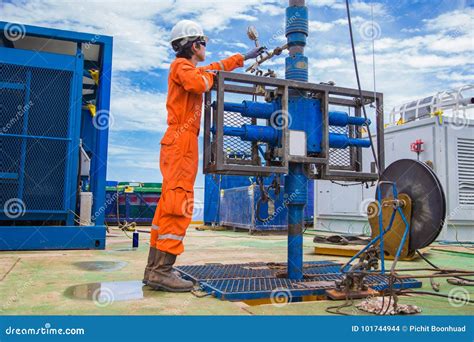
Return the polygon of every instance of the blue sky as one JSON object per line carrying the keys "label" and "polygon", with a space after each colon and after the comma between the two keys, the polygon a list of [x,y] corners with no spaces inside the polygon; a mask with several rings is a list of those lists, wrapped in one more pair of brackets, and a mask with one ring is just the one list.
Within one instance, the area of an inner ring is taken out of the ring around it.
{"label": "blue sky", "polygon": [[[261,42],[271,48],[284,43],[284,11],[287,1],[258,0],[194,1],[121,1],[58,1],[46,0],[0,2],[0,20],[114,36],[113,85],[111,112],[114,118],[110,133],[108,180],[162,181],[158,166],[159,142],[166,126],[166,94],[168,65],[174,57],[168,43],[169,33],[174,23],[182,19],[192,19],[201,23],[210,39],[207,62],[211,62],[237,52],[244,52],[252,46],[245,33],[247,25],[253,24],[258,28]],[[376,82],[378,91],[384,92],[387,113],[395,105],[427,95],[473,82],[474,9],[472,1],[456,0],[443,0],[357,1],[352,0],[351,4],[356,43],[363,88],[373,90],[371,27],[375,41]],[[339,86],[356,87],[343,0],[307,0],[310,18],[310,31],[306,53],[310,60],[310,82],[333,81]],[[267,64],[284,78],[284,55]],[[200,172],[195,185],[202,185],[204,177]]]}

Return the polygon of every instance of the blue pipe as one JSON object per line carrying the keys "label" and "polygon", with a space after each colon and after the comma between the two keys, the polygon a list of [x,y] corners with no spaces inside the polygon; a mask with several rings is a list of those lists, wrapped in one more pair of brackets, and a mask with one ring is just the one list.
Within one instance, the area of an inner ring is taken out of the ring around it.
{"label": "blue pipe", "polygon": [[308,180],[303,172],[303,165],[299,163],[290,163],[290,173],[285,176],[284,195],[288,203],[288,279],[303,279],[303,235],[304,213],[304,209],[307,199],[307,184]]}
{"label": "blue pipe", "polygon": [[[251,125],[245,124],[240,127],[224,126],[223,134],[229,136],[235,136],[240,138],[245,141],[255,141],[266,142],[274,146],[278,145],[280,141],[281,131],[278,130],[270,126],[265,126]],[[214,126],[211,130],[212,133],[215,133],[215,129]]]}
{"label": "blue pipe", "polygon": [[369,139],[365,139],[351,138],[344,134],[333,133],[329,133],[329,147],[334,148],[339,148],[341,149],[352,146],[358,147],[362,147],[366,148],[371,146],[370,141]]}
{"label": "blue pipe", "polygon": [[[223,134],[229,136],[235,136],[240,138],[245,141],[257,141],[269,143],[273,146],[278,146],[281,141],[281,131],[269,126],[262,126],[245,124],[240,127],[228,126],[224,126]],[[333,133],[329,133],[329,147],[342,149],[353,146],[356,147],[361,147],[365,148],[370,147],[370,139],[365,139],[351,138],[344,134]],[[213,126],[210,131],[215,134],[215,129]]]}
{"label": "blue pipe", "polygon": [[347,113],[339,111],[330,111],[329,114],[329,125],[336,126],[344,127],[348,125],[355,125],[360,126],[368,124],[371,124],[370,119],[365,120],[365,119],[366,118],[349,116]]}
{"label": "blue pipe", "polygon": [[242,103],[224,102],[224,111],[236,112],[241,113],[242,116],[256,118],[266,119],[270,119],[273,114],[277,112],[281,107],[275,102],[264,103],[244,100]]}
{"label": "blue pipe", "polygon": [[[285,177],[285,197],[288,202],[288,268],[287,278],[297,280],[303,278],[303,238],[304,216],[304,209],[307,199],[307,179],[303,171],[303,165],[300,163],[295,163],[289,162],[289,173]],[[306,38],[308,34],[308,11],[304,0],[289,0],[289,5],[286,10],[286,29],[285,33],[289,50],[289,55],[285,60],[285,78],[291,80],[296,80],[306,82],[308,81],[308,59],[304,54],[304,47],[306,44]],[[292,101],[291,98],[296,99],[301,98],[301,95],[291,93],[288,108],[293,118],[288,129],[299,129],[305,125],[305,113],[298,109],[298,101]]]}

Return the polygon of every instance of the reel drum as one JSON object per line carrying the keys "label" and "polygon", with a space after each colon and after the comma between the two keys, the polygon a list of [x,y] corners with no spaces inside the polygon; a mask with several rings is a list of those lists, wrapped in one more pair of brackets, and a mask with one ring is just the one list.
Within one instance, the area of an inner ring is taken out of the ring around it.
{"label": "reel drum", "polygon": [[[395,183],[398,194],[406,194],[411,200],[412,209],[411,212],[411,218],[407,218],[410,223],[408,254],[414,253],[417,249],[421,249],[430,245],[439,235],[443,227],[446,214],[446,202],[445,195],[439,180],[430,167],[425,163],[409,159],[402,159],[394,162],[387,167],[381,175],[380,180]],[[382,198],[387,198],[392,196],[392,185],[381,183],[380,187]]]}

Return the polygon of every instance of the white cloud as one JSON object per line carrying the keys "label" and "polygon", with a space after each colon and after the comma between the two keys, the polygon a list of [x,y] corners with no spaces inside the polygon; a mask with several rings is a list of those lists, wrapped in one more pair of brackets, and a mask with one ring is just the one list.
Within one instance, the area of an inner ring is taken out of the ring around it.
{"label": "white cloud", "polygon": [[[369,14],[373,11],[374,16],[384,16],[388,14],[388,12],[384,4],[377,2],[372,1],[369,3],[362,1],[357,0],[350,2],[350,7],[351,11],[356,12],[367,13]],[[328,7],[337,10],[346,10],[345,0],[311,0],[306,2],[310,5],[318,7]]]}
{"label": "white cloud", "polygon": [[153,131],[160,132],[165,130],[167,114],[166,107],[166,93],[150,91],[141,89],[131,84],[130,80],[120,77],[114,81],[112,89],[111,108],[111,114],[114,118],[113,125],[110,130],[119,131]]}
{"label": "white cloud", "polygon": [[361,1],[355,1],[350,3],[351,9],[356,12],[371,13],[373,12],[374,16],[384,16],[388,14],[387,10],[383,4],[382,3],[372,2],[372,1],[369,3]]}
{"label": "white cloud", "polygon": [[[342,18],[329,22],[325,22],[314,20],[310,20],[309,23],[309,27],[310,35],[312,31],[319,32],[326,32],[339,26],[345,26],[348,24],[347,19],[343,18]],[[350,18],[353,25],[355,25],[363,23],[367,21],[367,20],[360,16],[355,16]]]}
{"label": "white cloud", "polygon": [[429,68],[431,69],[445,67],[451,67],[462,66],[467,64],[472,63],[472,56],[462,55],[451,56],[425,55],[413,55],[408,58],[402,60],[403,63],[409,66],[416,68]]}
{"label": "white cloud", "polygon": [[275,4],[268,2],[262,1],[254,7],[254,10],[263,14],[267,14],[271,16],[281,15],[285,13],[285,7],[283,3],[275,2]]}
{"label": "white cloud", "polygon": [[328,59],[322,59],[317,61],[317,66],[322,69],[327,68],[338,66],[342,64],[342,60],[338,58],[332,58]]}
{"label": "white cloud", "polygon": [[[151,170],[157,173],[157,176],[161,176],[159,173],[159,142],[157,141],[153,144],[148,144],[146,149],[132,147],[114,143],[110,145],[108,150],[109,156],[109,165],[115,168],[132,169],[141,171],[145,169]],[[136,176],[137,172],[134,172],[132,177]]]}
{"label": "white cloud", "polygon": [[462,74],[458,72],[441,72],[437,74],[436,73],[436,77],[441,80],[450,81],[458,81],[466,83],[470,82],[474,82],[474,74],[471,73],[467,74]]}
{"label": "white cloud", "polygon": [[[201,24],[205,30],[210,31],[218,32],[228,27],[228,25],[232,19],[256,20],[255,16],[250,13],[257,12],[263,9],[266,4],[273,5],[280,3],[277,1],[266,1],[262,4],[259,0],[220,1],[218,0],[202,1],[180,0],[175,0],[171,9],[161,14],[167,21],[172,22],[179,18],[185,18],[195,20]],[[271,11],[276,9],[272,6]]]}
{"label": "white cloud", "polygon": [[309,21],[309,28],[310,32],[313,31],[318,31],[323,32],[328,31],[335,26],[334,25],[334,24],[330,22],[324,22],[313,20],[311,21]]}
{"label": "white cloud", "polygon": [[123,70],[144,71],[154,68],[165,68],[165,63],[169,58],[169,49],[166,37],[168,32],[163,27],[156,25],[154,21],[157,14],[168,10],[173,2],[169,1],[138,1],[131,3],[126,2],[88,1],[67,1],[38,0],[27,2],[7,3],[0,5],[3,20],[70,30],[105,35],[110,35],[114,37],[114,56],[113,69],[119,71]]}
{"label": "white cloud", "polygon": [[227,43],[228,46],[231,46],[243,49],[249,49],[249,46],[247,44],[240,42],[236,42],[234,43]]}
{"label": "white cloud", "polygon": [[[473,65],[473,44],[474,40],[472,26],[468,17],[472,15],[472,9],[467,9],[463,11],[453,11],[425,21],[417,30],[411,30],[409,37],[401,37],[391,34],[395,28],[393,22],[376,20],[382,29],[381,38],[375,40],[377,90],[384,93],[386,108],[401,104],[409,100],[423,97],[447,89],[454,88],[473,81],[471,69]],[[348,47],[347,41],[336,39],[333,43],[320,45],[307,49],[310,60],[310,81],[325,81],[334,80],[339,86],[356,87],[351,51]],[[372,54],[372,41],[363,40],[358,33],[358,25],[355,26],[356,50],[363,89],[373,89]],[[338,19],[337,23],[333,19],[334,28],[345,23],[346,19]],[[365,22],[362,18],[357,23]]]}
{"label": "white cloud", "polygon": [[442,14],[435,18],[431,19],[427,19],[423,20],[427,29],[434,31],[448,32],[457,31],[460,33],[468,33],[473,31],[474,19],[474,9],[471,7],[466,7],[466,8],[445,13]]}
{"label": "white cloud", "polygon": [[471,33],[470,35],[466,35],[458,37],[442,36],[435,40],[427,44],[427,48],[431,50],[449,53],[474,52],[474,37]]}
{"label": "white cloud", "polygon": [[339,0],[308,0],[306,4],[311,5],[317,7],[329,7],[335,9],[344,9],[345,7],[343,1]]}
{"label": "white cloud", "polygon": [[401,32],[408,33],[417,33],[421,31],[421,29],[419,28],[403,28],[402,27]]}
{"label": "white cloud", "polygon": [[[257,17],[248,13],[255,13],[264,8],[262,3],[257,0],[223,1],[159,0],[161,1],[141,0],[131,2],[125,1],[93,1],[89,0],[77,1],[34,0],[27,2],[4,3],[0,5],[3,20],[27,24],[44,26],[98,34],[110,35],[114,37],[114,55],[113,68],[117,71],[149,71],[156,68],[167,68],[169,62],[172,57],[172,52],[168,44],[170,27],[180,19],[186,18],[198,21],[209,34],[223,30],[231,20],[255,21]],[[278,4],[278,1],[265,1],[269,4]]]}

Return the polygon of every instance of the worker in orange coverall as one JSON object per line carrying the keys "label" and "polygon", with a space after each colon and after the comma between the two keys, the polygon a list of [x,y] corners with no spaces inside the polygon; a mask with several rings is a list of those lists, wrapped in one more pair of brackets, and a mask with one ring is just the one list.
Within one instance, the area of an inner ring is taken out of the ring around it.
{"label": "worker in orange coverall", "polygon": [[236,54],[222,60],[203,67],[197,67],[198,62],[205,61],[206,44],[208,40],[199,24],[188,20],[184,20],[177,23],[171,31],[171,44],[177,58],[171,63],[168,80],[167,112],[167,121],[168,127],[161,141],[160,162],[160,169],[163,177],[162,192],[152,224],[149,255],[143,282],[154,289],[175,292],[185,292],[193,290],[193,283],[182,278],[172,269],[176,259],[184,250],[183,241],[187,228],[192,218],[194,199],[193,189],[198,167],[198,140],[202,107],[202,95],[211,89],[214,79],[212,71],[219,70],[231,71],[243,66],[244,60],[257,57],[264,51],[263,47],[255,48],[245,54]]}

